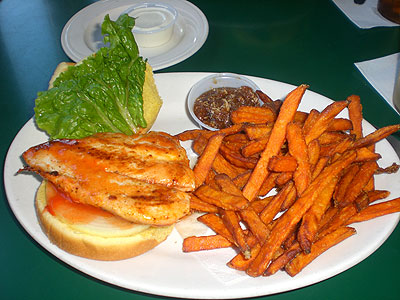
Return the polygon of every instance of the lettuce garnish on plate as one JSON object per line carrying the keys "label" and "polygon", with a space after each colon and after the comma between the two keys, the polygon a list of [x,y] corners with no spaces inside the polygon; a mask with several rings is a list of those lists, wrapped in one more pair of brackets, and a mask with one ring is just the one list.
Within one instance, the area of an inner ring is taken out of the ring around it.
{"label": "lettuce garnish on plate", "polygon": [[145,76],[146,63],[143,58],[139,56],[139,50],[132,33],[132,29],[135,23],[135,19],[123,13],[116,21],[111,21],[109,15],[106,15],[101,28],[105,44],[109,43],[109,47],[104,47],[78,64],[70,67],[58,76],[50,90],[39,92],[35,104],[35,118],[38,127],[47,132],[51,139],[66,138],[81,138],[99,132],[119,132],[130,135],[136,132],[140,128],[145,128],[147,124],[143,116],[143,87]]}

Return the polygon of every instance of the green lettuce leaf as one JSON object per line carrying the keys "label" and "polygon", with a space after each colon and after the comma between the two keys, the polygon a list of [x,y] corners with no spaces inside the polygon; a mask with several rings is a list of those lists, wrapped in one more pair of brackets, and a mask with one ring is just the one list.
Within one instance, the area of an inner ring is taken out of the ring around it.
{"label": "green lettuce leaf", "polygon": [[129,135],[137,132],[138,128],[145,128],[147,124],[143,116],[143,87],[145,75],[146,63],[139,55],[139,50],[132,33],[132,29],[135,23],[135,19],[124,14],[115,21],[110,20],[109,14],[105,16],[102,26],[102,33],[104,37],[104,44],[109,43],[109,47],[104,47],[98,50],[95,55],[88,57],[79,64],[70,67],[55,80],[53,88],[39,93],[35,103],[35,118],[37,126],[48,133],[51,139],[62,138],[81,138],[99,132],[119,132]]}

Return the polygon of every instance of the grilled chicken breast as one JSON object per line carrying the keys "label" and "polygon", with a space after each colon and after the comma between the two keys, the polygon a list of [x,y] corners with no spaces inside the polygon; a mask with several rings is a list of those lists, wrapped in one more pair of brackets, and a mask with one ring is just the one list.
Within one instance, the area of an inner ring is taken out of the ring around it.
{"label": "grilled chicken breast", "polygon": [[189,212],[189,196],[186,192],[194,190],[194,176],[189,164],[185,151],[180,145],[178,140],[168,134],[159,132],[151,132],[147,134],[127,136],[119,133],[101,133],[82,139],[74,139],[54,140],[32,147],[23,153],[23,157],[28,165],[25,169],[33,171],[55,184],[62,191],[66,193],[75,201],[88,204],[102,208],[135,223],[155,225],[167,225],[172,224]]}

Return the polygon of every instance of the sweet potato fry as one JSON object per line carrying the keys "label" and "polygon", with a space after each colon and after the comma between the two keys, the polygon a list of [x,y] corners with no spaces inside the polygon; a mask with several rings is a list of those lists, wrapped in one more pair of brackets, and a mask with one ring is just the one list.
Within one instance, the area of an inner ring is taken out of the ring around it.
{"label": "sweet potato fry", "polygon": [[261,212],[268,204],[274,197],[274,195],[272,196],[270,196],[258,199],[251,202],[250,202],[249,206],[258,214],[262,213]]}
{"label": "sweet potato fry", "polygon": [[288,182],[293,179],[293,172],[280,172],[282,173],[278,173],[278,175],[275,181],[275,184],[278,186],[276,187],[280,187],[282,186]]}
{"label": "sweet potato fry", "polygon": [[376,162],[372,161],[373,162],[367,162],[363,163],[359,170],[347,188],[344,197],[337,202],[338,207],[343,207],[353,202],[362,191],[363,188],[368,182],[373,175],[378,166]]}
{"label": "sweet potato fry", "polygon": [[281,216],[279,218],[270,235],[268,240],[264,243],[258,255],[252,262],[246,272],[249,276],[258,276],[262,275],[268,266],[272,258],[272,256],[286,238],[295,225],[299,222],[302,217],[311,206],[314,201],[329,182],[341,172],[345,168],[355,160],[356,154],[354,151],[349,151],[333,163],[325,168],[315,180],[309,185],[307,189],[285,213]]}
{"label": "sweet potato fry", "polygon": [[261,186],[268,174],[267,167],[271,157],[278,154],[282,146],[286,136],[286,125],[293,120],[294,116],[305,91],[309,87],[303,84],[298,87],[288,95],[282,105],[278,116],[273,128],[268,142],[250,177],[248,182],[244,188],[243,193],[246,198],[251,201],[256,197],[261,187]]}
{"label": "sweet potato fry", "polygon": [[183,252],[191,252],[216,249],[232,247],[233,245],[232,243],[222,236],[220,235],[211,235],[209,236],[191,236],[184,239],[183,242],[182,248]]}
{"label": "sweet potato fry", "polygon": [[317,141],[319,140],[312,140],[307,146],[308,156],[311,169],[316,165],[320,157],[320,143]]}
{"label": "sweet potato fry", "polygon": [[227,175],[222,173],[223,174],[217,174],[214,178],[215,181],[218,186],[219,186],[220,190],[230,194],[242,197],[242,193],[241,191],[233,182]]}
{"label": "sweet potato fry", "polygon": [[[383,168],[379,167],[376,171],[375,174],[390,174],[395,173],[399,170],[400,166],[399,164],[393,163],[393,164],[387,167]],[[361,149],[363,149],[362,147]]]}
{"label": "sweet potato fry", "polygon": [[247,144],[243,146],[241,150],[241,154],[245,157],[249,157],[262,152],[265,148],[267,144],[269,139],[269,135],[263,137],[249,141]]}
{"label": "sweet potato fry", "polygon": [[266,276],[270,276],[274,274],[278,271],[284,268],[286,264],[287,264],[295,257],[300,253],[302,252],[302,247],[301,249],[299,242],[295,242],[289,249],[285,250],[283,254],[271,262],[271,263],[266,270],[263,275]]}
{"label": "sweet potato fry", "polygon": [[388,197],[390,194],[390,192],[386,190],[371,190],[373,191],[368,191],[367,193],[369,201],[369,204],[378,200],[384,199]]}
{"label": "sweet potato fry", "polygon": [[371,205],[364,209],[359,212],[350,218],[346,223],[346,224],[350,224],[358,222],[366,221],[374,218],[393,213],[400,212],[400,197],[392,200]]}
{"label": "sweet potato fry", "polygon": [[296,169],[293,174],[293,179],[295,183],[297,194],[300,195],[305,191],[311,181],[311,166],[309,161],[308,150],[302,131],[301,127],[296,123],[289,123],[287,127],[287,136],[289,151],[292,157],[294,157],[297,163]]}
{"label": "sweet potato fry", "polygon": [[248,207],[240,211],[239,213],[243,222],[244,222],[248,225],[247,226],[252,233],[258,240],[261,244],[264,243],[268,236],[270,232],[265,224],[261,219],[259,216],[251,206]]}
{"label": "sweet potato fry", "polygon": [[245,271],[249,266],[252,261],[257,255],[261,248],[260,244],[256,244],[250,249],[250,253],[249,258],[246,258],[242,252],[238,253],[232,260],[227,263],[227,266],[233,269],[235,269],[241,271]]}
{"label": "sweet potato fry", "polygon": [[259,90],[256,90],[256,92],[259,97],[264,103],[269,104],[273,104],[274,99],[273,101],[267,94],[266,95],[263,91]]}
{"label": "sweet potato fry", "polygon": [[360,195],[354,200],[354,204],[358,212],[365,208],[369,205],[369,201],[368,194],[366,192],[362,191]]}
{"label": "sweet potato fry", "polygon": [[270,158],[268,166],[269,171],[274,172],[293,172],[297,169],[298,163],[294,157],[288,155],[284,156],[278,155],[279,156],[274,156]]}
{"label": "sweet potato fry", "polygon": [[291,181],[290,181],[277,193],[260,214],[260,219],[264,222],[262,223],[269,224],[274,219],[278,212],[280,212],[283,203],[293,188],[295,184]]}
{"label": "sweet potato fry", "polygon": [[311,246],[317,234],[318,229],[320,221],[323,215],[330,205],[330,201],[335,188],[338,181],[338,177],[334,177],[329,183],[321,192],[319,196],[313,203],[309,210],[305,214],[302,219],[301,224],[298,231],[297,238],[301,247],[305,252],[309,253],[311,250]]}
{"label": "sweet potato fry", "polygon": [[317,257],[330,248],[335,245],[356,233],[356,229],[349,227],[342,227],[317,241],[312,245],[310,253],[307,254],[303,252],[298,255],[285,266],[285,271],[292,277],[299,273],[302,269]]}
{"label": "sweet potato fry", "polygon": [[332,120],[327,129],[327,131],[347,131],[352,129],[352,123],[349,119],[341,118],[336,118]]}
{"label": "sweet potato fry", "polygon": [[354,142],[353,147],[353,148],[357,148],[366,147],[376,143],[381,140],[394,133],[400,130],[400,124],[395,124],[397,125],[392,125],[381,128],[377,130],[362,138],[361,138]]}
{"label": "sweet potato fry", "polygon": [[357,214],[357,210],[353,202],[351,204],[343,208],[337,210],[336,214],[332,217],[330,221],[326,223],[323,227],[320,227],[318,234],[318,238],[321,238],[333,232],[339,228],[346,225],[348,221],[348,220],[356,214]]}
{"label": "sweet potato fry", "polygon": [[297,197],[297,192],[295,187],[293,185],[293,187],[288,193],[281,206],[281,211],[285,211],[290,208],[295,201],[296,201]]}
{"label": "sweet potato fry", "polygon": [[331,122],[337,114],[339,114],[346,106],[347,108],[348,102],[346,101],[336,101],[329,105],[319,114],[318,118],[308,132],[304,134],[305,138],[306,144],[308,144],[313,140],[318,138],[329,126]]}
{"label": "sweet potato fry", "polygon": [[314,125],[318,118],[320,114],[320,113],[318,110],[314,109],[312,109],[309,113],[306,120],[305,121],[302,128],[303,134],[304,135],[308,134],[308,133]]}
{"label": "sweet potato fry", "polygon": [[326,145],[339,143],[339,142],[348,137],[348,134],[347,134],[343,132],[329,131],[325,131],[325,132],[321,134],[318,138],[320,145]]}
{"label": "sweet potato fry", "polygon": [[267,177],[262,184],[258,194],[260,196],[264,196],[268,194],[276,185],[276,181],[280,174],[281,173],[269,173]]}
{"label": "sweet potato fry", "polygon": [[381,158],[381,155],[372,151],[369,148],[365,147],[361,147],[363,148],[358,148],[356,149],[357,153],[357,156],[356,161],[359,162],[372,161],[376,161]]}
{"label": "sweet potato fry", "polygon": [[234,183],[238,188],[242,190],[246,183],[247,183],[249,176],[250,178],[251,170],[246,170],[246,171],[240,174],[234,178],[232,179]]}
{"label": "sweet potato fry", "polygon": [[349,132],[357,137],[355,138],[358,139],[363,136],[362,127],[362,122],[363,118],[362,111],[362,106],[360,102],[360,97],[356,95],[352,95],[347,98],[349,102],[348,108],[349,112],[349,119],[351,120],[353,129]]}
{"label": "sweet potato fry", "polygon": [[235,244],[243,254],[246,259],[250,258],[250,248],[246,241],[244,232],[240,224],[240,220],[236,212],[234,211],[221,209],[220,208],[219,213],[224,224],[231,234],[235,242]]}
{"label": "sweet potato fry", "polygon": [[190,194],[190,208],[192,211],[207,212],[217,213],[218,212],[218,208],[217,207],[213,205],[203,201],[193,194]]}
{"label": "sweet potato fry", "polygon": [[270,122],[274,122],[276,118],[276,113],[271,107],[267,106],[260,107],[246,106],[241,106],[236,110],[231,113],[231,120],[233,124],[251,123],[252,124],[265,124]]}
{"label": "sweet potato fry", "polygon": [[335,144],[325,145],[321,146],[320,156],[334,156],[334,154],[338,153],[342,153],[351,148],[353,144],[353,140],[350,136],[346,138]]}
{"label": "sweet potato fry", "polygon": [[257,163],[257,158],[253,157],[244,157],[239,151],[235,151],[231,149],[224,144],[222,144],[220,148],[220,153],[222,154],[225,159],[235,166],[239,167],[240,168],[253,169]]}
{"label": "sweet potato fry", "polygon": [[235,242],[232,235],[228,229],[227,229],[222,220],[219,216],[213,213],[207,213],[197,218],[198,221],[206,225],[216,233],[222,236],[234,245]]}
{"label": "sweet potato fry", "polygon": [[187,130],[180,133],[175,136],[181,141],[185,141],[192,140],[196,139],[199,135],[204,134],[206,134],[207,130],[197,129],[193,129],[191,130]]}
{"label": "sweet potato fry", "polygon": [[229,162],[219,153],[218,153],[215,158],[212,165],[212,169],[214,170],[216,174],[220,174],[222,173],[227,175],[232,179],[245,172],[246,172],[247,169],[235,166]]}
{"label": "sweet potato fry", "polygon": [[206,178],[208,173],[211,169],[214,160],[218,152],[223,140],[224,136],[225,135],[217,133],[210,138],[203,152],[199,158],[193,170],[194,172],[196,185],[197,187],[203,184]]}
{"label": "sweet potato fry", "polygon": [[345,170],[343,176],[341,177],[333,195],[333,199],[335,204],[337,205],[338,203],[343,202],[344,197],[347,189],[353,179],[359,171],[360,168],[358,164],[352,164]]}
{"label": "sweet potato fry", "polygon": [[247,205],[248,201],[242,196],[233,195],[225,192],[217,190],[213,188],[208,185],[202,185],[194,192],[197,197],[206,202],[221,208],[229,210],[239,210],[243,208]]}
{"label": "sweet potato fry", "polygon": [[300,111],[297,111],[295,114],[293,121],[295,122],[303,125],[306,120],[308,117],[308,113]]}
{"label": "sweet potato fry", "polygon": [[312,171],[312,179],[315,179],[325,167],[328,163],[330,159],[328,156],[323,156],[319,158],[318,161],[314,167]]}
{"label": "sweet potato fry", "polygon": [[272,130],[273,124],[274,123],[269,123],[267,124],[247,124],[243,126],[243,129],[245,133],[249,140],[253,140],[269,136]]}

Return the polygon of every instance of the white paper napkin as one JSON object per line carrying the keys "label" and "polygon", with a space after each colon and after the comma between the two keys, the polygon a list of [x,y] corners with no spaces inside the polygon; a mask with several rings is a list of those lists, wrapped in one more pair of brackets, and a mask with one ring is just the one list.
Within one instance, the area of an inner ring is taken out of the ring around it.
{"label": "white paper napkin", "polygon": [[396,53],[394,54],[379,58],[362,62],[355,63],[356,66],[364,76],[369,82],[378,92],[394,109],[393,98],[394,85],[400,69],[400,53]]}
{"label": "white paper napkin", "polygon": [[362,4],[355,4],[353,0],[332,0],[345,15],[355,24],[359,27],[365,29],[375,27],[383,26],[385,27],[398,26],[400,25],[390,21],[381,16],[377,9],[377,4],[378,0],[367,0]]}

